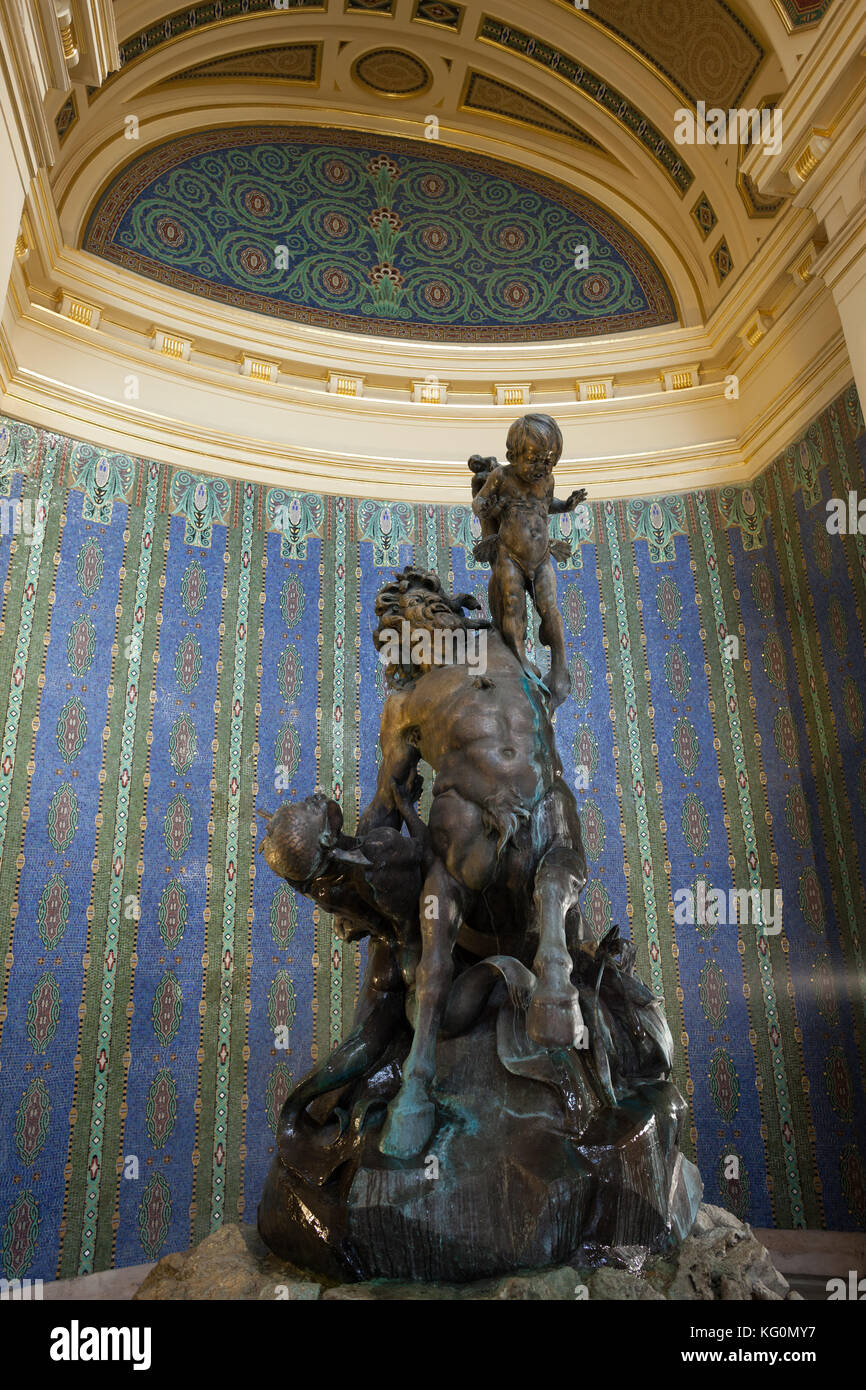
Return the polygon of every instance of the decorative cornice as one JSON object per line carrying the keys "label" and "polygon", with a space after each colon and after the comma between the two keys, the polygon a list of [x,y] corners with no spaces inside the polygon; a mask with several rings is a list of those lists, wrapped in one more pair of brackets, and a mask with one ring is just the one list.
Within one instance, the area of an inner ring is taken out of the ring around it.
{"label": "decorative cornice", "polygon": [[96,306],[73,296],[67,290],[60,290],[58,294],[58,312],[69,319],[85,328],[96,330],[99,326],[101,314],[100,309]]}
{"label": "decorative cornice", "polygon": [[[340,448],[312,449],[293,444],[271,444],[163,417],[157,421],[132,407],[106,402],[72,387],[21,373],[0,398],[0,409],[10,415],[131,453],[209,473],[331,493],[417,501],[466,502],[467,473],[464,461],[362,455]],[[594,498],[640,496],[657,491],[678,491],[690,486],[712,486],[747,481],[737,440],[733,438],[622,454],[612,460],[606,455],[561,461],[556,473],[563,487],[578,483],[591,487]],[[501,407],[489,406],[484,412],[463,410],[465,431],[503,430]],[[434,415],[440,407],[419,405],[426,416]],[[640,407],[633,401],[625,408],[637,419]],[[597,411],[606,409],[602,401],[585,408]],[[554,408],[561,422],[565,418],[561,404]],[[354,402],[342,401],[341,408],[354,407]]]}
{"label": "decorative cornice", "polygon": [[784,139],[776,154],[756,144],[744,156],[741,167],[764,196],[771,196],[796,191],[828,152],[823,143],[831,134],[837,140],[846,124],[853,124],[862,131],[863,93],[863,54],[866,49],[866,8],[860,3],[835,5],[829,12],[811,48],[799,65],[788,89],[777,102],[783,123]]}
{"label": "decorative cornice", "polygon": [[746,347],[755,347],[767,333],[772,325],[773,320],[771,315],[758,310],[744,326],[739,334]]}
{"label": "decorative cornice", "polygon": [[150,334],[151,345],[154,351],[175,361],[188,361],[192,350],[192,341],[159,327],[154,327]]}
{"label": "decorative cornice", "polygon": [[255,381],[272,383],[276,382],[278,374],[278,364],[272,361],[252,356],[243,353],[240,360],[240,371],[242,376],[248,377]]}

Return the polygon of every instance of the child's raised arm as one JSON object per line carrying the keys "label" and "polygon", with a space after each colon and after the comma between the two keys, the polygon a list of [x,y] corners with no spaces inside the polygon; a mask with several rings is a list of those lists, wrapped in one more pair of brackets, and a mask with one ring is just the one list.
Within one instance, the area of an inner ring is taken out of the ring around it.
{"label": "child's raised arm", "polygon": [[473,512],[480,517],[488,517],[494,515],[501,505],[501,498],[499,492],[503,471],[498,465],[490,474],[484,485],[473,500],[472,505]]}
{"label": "child's raised arm", "polygon": [[557,514],[572,511],[586,499],[586,489],[582,488],[572,492],[567,499],[563,500],[552,497],[548,509],[550,514]]}

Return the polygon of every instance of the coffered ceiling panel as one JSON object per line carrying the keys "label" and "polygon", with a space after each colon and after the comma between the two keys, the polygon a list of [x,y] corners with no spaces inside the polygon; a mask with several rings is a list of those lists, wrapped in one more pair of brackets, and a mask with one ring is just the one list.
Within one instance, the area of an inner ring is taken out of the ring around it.
{"label": "coffered ceiling panel", "polygon": [[481,72],[471,71],[468,77],[463,103],[464,108],[487,113],[572,139],[592,148],[601,149],[600,145],[580,127],[552,107],[523,91]]}
{"label": "coffered ceiling panel", "polygon": [[243,79],[317,83],[321,64],[321,43],[288,43],[252,49],[244,49],[194,65],[172,75],[168,80]]}
{"label": "coffered ceiling panel", "polygon": [[739,16],[721,0],[639,0],[592,0],[585,17],[581,10],[575,13],[576,23],[586,17],[619,37],[664,74],[692,102],[702,99],[710,106],[728,107],[737,104],[763,60],[765,49]]}

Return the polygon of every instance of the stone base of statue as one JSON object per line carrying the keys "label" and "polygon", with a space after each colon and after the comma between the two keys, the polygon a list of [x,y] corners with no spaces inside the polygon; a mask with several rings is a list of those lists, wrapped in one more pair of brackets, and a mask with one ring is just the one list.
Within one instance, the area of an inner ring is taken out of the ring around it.
{"label": "stone base of statue", "polygon": [[281,1127],[279,1156],[273,1162],[258,1211],[259,1232],[271,1250],[302,1268],[339,1280],[470,1281],[565,1263],[588,1268],[603,1264],[638,1271],[649,1257],[674,1249],[691,1231],[703,1192],[697,1168],[680,1154],[677,1141],[685,1104],[669,1081],[643,1082],[616,1105],[600,1103],[590,1084],[591,1066],[579,1049],[552,1051],[537,1048],[525,1037],[525,1013],[502,998],[494,999],[469,1033],[439,1040],[435,1089],[438,1124],[424,1152],[410,1161],[388,1158],[379,1151],[387,1105],[399,1089],[402,1063],[410,1041],[407,1029],[372,1071],[341,1093],[331,1093]]}

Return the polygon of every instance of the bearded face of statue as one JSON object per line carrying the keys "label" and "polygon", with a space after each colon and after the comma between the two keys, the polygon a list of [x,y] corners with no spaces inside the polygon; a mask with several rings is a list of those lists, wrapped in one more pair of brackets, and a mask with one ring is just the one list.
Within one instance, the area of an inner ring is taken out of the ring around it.
{"label": "bearded face of statue", "polygon": [[419,591],[408,593],[403,615],[412,627],[418,627],[428,630],[438,628],[457,629],[466,626],[463,617],[453,611],[444,599],[436,595]]}
{"label": "bearded face of statue", "polygon": [[400,686],[421,676],[435,666],[464,661],[466,653],[466,623],[445,602],[430,594],[409,595],[399,609],[399,616],[389,613],[382,617],[376,637],[380,660],[392,685]]}
{"label": "bearded face of statue", "polygon": [[376,607],[379,623],[374,639],[387,679],[392,686],[405,686],[438,665],[463,663],[466,658],[469,626],[462,612],[462,607],[478,603],[470,596],[462,595],[456,600],[445,593],[436,574],[407,567],[378,593]]}

